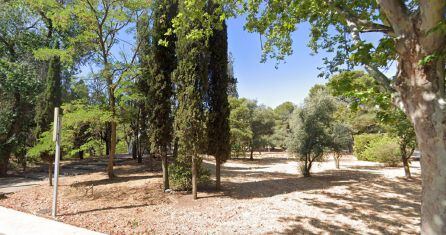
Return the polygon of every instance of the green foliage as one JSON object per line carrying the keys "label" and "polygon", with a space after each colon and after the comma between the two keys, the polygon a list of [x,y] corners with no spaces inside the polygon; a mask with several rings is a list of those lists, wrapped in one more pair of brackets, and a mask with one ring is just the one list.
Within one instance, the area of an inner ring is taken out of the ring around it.
{"label": "green foliage", "polygon": [[251,148],[256,149],[265,147],[270,144],[270,136],[273,134],[275,122],[274,117],[274,113],[272,109],[263,105],[259,106],[255,103],[253,103],[249,106],[253,109],[252,115],[253,113],[251,125],[252,134],[253,132],[251,143]]}
{"label": "green foliage", "polygon": [[397,166],[400,161],[401,163],[401,154],[399,146],[397,139],[385,135],[378,138],[372,139],[368,144],[366,148],[362,153],[364,160],[377,162],[384,163],[389,166]]}
{"label": "green foliage", "polygon": [[[152,2],[154,20],[152,32],[152,39],[154,43],[146,55],[149,63],[143,63],[142,66],[145,66],[149,73],[142,82],[147,82],[147,98],[149,117],[149,141],[151,145],[151,150],[159,154],[167,155],[167,149],[172,141],[173,122],[172,117],[172,98],[173,94],[172,73],[176,67],[175,48],[175,43],[176,39],[174,35],[165,35],[172,26],[172,20],[177,13],[177,6],[176,1],[168,0],[160,0]],[[169,44],[165,46],[155,43],[161,40],[166,40]],[[148,40],[151,38],[147,38],[143,40]],[[147,21],[147,28],[149,23]]]}
{"label": "green foliage", "polygon": [[[62,119],[61,140],[61,150],[70,157],[74,156],[81,151],[90,151],[96,153],[102,153],[101,133],[107,123],[111,121],[111,113],[103,109],[96,105],[87,105],[83,100],[62,105],[63,114]],[[52,129],[43,133],[34,146],[28,149],[28,155],[34,158],[37,158],[46,154],[53,154],[55,146],[52,140]]]}
{"label": "green foliage", "polygon": [[253,135],[251,128],[252,112],[248,105],[248,100],[244,98],[239,99],[234,97],[229,97],[230,111],[229,121],[230,123],[230,135],[231,149],[234,155],[237,157],[241,155],[244,155],[246,150],[249,145]]}
{"label": "green foliage", "polygon": [[228,72],[228,52],[227,31],[227,27],[224,21],[222,30],[214,30],[213,34],[209,41],[209,52],[210,56],[209,67],[209,83],[207,95],[208,102],[207,133],[208,143],[207,148],[208,154],[214,155],[216,159],[221,162],[225,162],[230,156],[231,151],[230,138],[230,128],[229,124],[230,110],[228,98],[228,86],[230,82]]}
{"label": "green foliage", "polygon": [[290,102],[285,102],[275,108],[274,110],[275,118],[275,122],[273,134],[271,137],[271,144],[275,147],[279,147],[283,149],[286,149],[286,139],[287,137],[290,133],[290,119],[295,108],[294,104]]}
{"label": "green foliage", "polygon": [[333,114],[336,110],[336,104],[334,98],[324,89],[314,89],[305,100],[302,107],[296,109],[293,115],[291,123],[291,134],[288,138],[288,151],[292,154],[296,156],[299,161],[301,161],[304,176],[310,176],[310,172],[313,162],[318,161],[322,161],[324,153],[332,144],[331,131],[334,120]]}
{"label": "green foliage", "polygon": [[[186,161],[181,163],[177,162],[174,164],[169,165],[169,183],[170,187],[174,190],[178,190],[182,191],[191,190],[192,186],[192,180],[191,163],[190,165],[191,160],[190,159]],[[210,182],[210,171],[209,171],[201,166],[201,159],[198,165],[198,185],[204,185]]]}
{"label": "green foliage", "polygon": [[375,142],[380,139],[383,138],[383,134],[362,134],[358,135],[355,135],[354,138],[354,154],[357,158],[358,160],[362,160],[367,161],[367,159],[365,155],[364,156],[364,152],[367,148],[371,142]]}
{"label": "green foliage", "polygon": [[331,148],[335,153],[339,153],[345,150],[349,150],[352,148],[353,144],[353,139],[352,132],[350,127],[344,123],[341,123],[337,122],[333,125],[332,130],[332,143]]}

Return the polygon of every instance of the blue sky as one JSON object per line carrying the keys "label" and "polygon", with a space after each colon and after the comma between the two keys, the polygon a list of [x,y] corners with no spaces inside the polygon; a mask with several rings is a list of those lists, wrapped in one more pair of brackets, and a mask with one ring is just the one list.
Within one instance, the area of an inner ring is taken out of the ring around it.
{"label": "blue sky", "polygon": [[294,54],[287,58],[285,63],[280,63],[277,69],[275,68],[276,60],[269,60],[265,63],[260,63],[261,57],[261,47],[259,34],[253,34],[243,30],[244,20],[242,16],[238,18],[228,20],[228,39],[229,49],[233,56],[234,60],[234,71],[239,83],[238,88],[239,96],[257,100],[258,102],[269,106],[274,107],[286,101],[290,101],[297,104],[301,103],[312,86],[316,84],[325,83],[325,79],[316,77],[319,73],[318,69],[323,63],[322,59],[325,54],[310,55],[311,51],[307,46],[309,29],[308,25],[299,25],[298,30],[293,35],[294,42],[293,46]]}

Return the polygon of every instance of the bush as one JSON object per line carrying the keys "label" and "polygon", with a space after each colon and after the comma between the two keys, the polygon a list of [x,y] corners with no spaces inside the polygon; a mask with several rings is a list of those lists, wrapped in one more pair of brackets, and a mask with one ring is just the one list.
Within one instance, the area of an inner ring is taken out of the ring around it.
{"label": "bush", "polygon": [[367,160],[363,153],[367,148],[369,145],[369,143],[380,139],[385,135],[381,134],[361,134],[359,135],[355,135],[354,138],[354,154],[357,158],[359,160],[367,161]]}
{"label": "bush", "polygon": [[[175,162],[174,164],[169,165],[169,180],[170,188],[174,190],[183,191],[187,191],[192,189],[192,174],[191,165],[182,163]],[[209,170],[205,169],[201,166],[201,162],[198,163],[198,185],[202,185],[206,184],[210,182],[210,174]]]}
{"label": "bush", "polygon": [[362,154],[367,161],[373,161],[377,162],[384,163],[389,166],[397,166],[401,159],[401,154],[397,140],[393,138],[387,136],[383,136],[382,138],[372,140],[369,144],[366,149]]}

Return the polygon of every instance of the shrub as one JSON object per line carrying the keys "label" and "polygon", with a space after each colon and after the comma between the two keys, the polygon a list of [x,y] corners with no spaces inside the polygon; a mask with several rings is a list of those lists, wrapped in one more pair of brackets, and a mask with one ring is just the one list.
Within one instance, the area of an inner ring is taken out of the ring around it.
{"label": "shrub", "polygon": [[[170,188],[174,190],[183,191],[192,190],[192,173],[190,164],[181,164],[175,163],[170,165],[169,166],[169,180]],[[198,185],[206,184],[210,182],[210,172],[206,169],[201,166],[201,164],[197,164],[198,168]]]}
{"label": "shrub", "polygon": [[368,147],[370,142],[380,139],[383,137],[383,134],[361,134],[359,135],[355,135],[354,138],[354,154],[357,158],[359,160],[367,161],[367,160],[363,153],[367,148]]}
{"label": "shrub", "polygon": [[369,144],[366,149],[362,154],[367,161],[373,161],[377,162],[384,163],[389,166],[397,166],[401,159],[401,155],[399,145],[397,139],[386,136],[384,136],[381,138],[372,140]]}

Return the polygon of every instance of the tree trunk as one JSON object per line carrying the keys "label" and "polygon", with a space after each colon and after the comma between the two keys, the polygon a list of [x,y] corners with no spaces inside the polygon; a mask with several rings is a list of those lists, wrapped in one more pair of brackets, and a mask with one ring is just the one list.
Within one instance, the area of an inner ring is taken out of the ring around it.
{"label": "tree trunk", "polygon": [[111,123],[111,136],[110,151],[107,168],[107,172],[109,179],[114,178],[113,165],[114,167],[114,159],[116,147],[116,123],[117,122],[113,121]]}
{"label": "tree trunk", "polygon": [[250,160],[253,160],[253,155],[254,149],[252,146],[250,149]]}
{"label": "tree trunk", "polygon": [[410,168],[409,164],[409,160],[406,156],[402,156],[403,166],[405,174],[405,176],[407,179],[411,178]]}
{"label": "tree trunk", "polygon": [[79,151],[78,155],[80,160],[83,160],[84,158],[84,151],[82,150],[80,151]]}
{"label": "tree trunk", "polygon": [[164,191],[165,191],[170,188],[169,183],[168,167],[168,163],[167,154],[168,153],[164,152],[161,157],[162,157],[162,163],[163,181],[163,187]]}
{"label": "tree trunk", "polygon": [[52,175],[53,169],[53,161],[49,161],[48,164],[48,174],[49,182],[49,186],[53,186],[53,173]]}
{"label": "tree trunk", "polygon": [[215,157],[216,161],[216,190],[220,190],[221,188],[221,164],[220,157],[215,156],[217,157]]}
{"label": "tree trunk", "polygon": [[334,154],[334,158],[336,169],[340,169],[340,157],[337,156],[337,154]]}
{"label": "tree trunk", "polygon": [[138,153],[137,152],[137,142],[135,138],[133,141],[132,139],[132,158],[136,160],[137,158]]}
{"label": "tree trunk", "polygon": [[196,200],[197,198],[197,172],[197,160],[195,154],[192,157],[192,191],[193,199]]}
{"label": "tree trunk", "polygon": [[[406,114],[410,117],[415,129],[418,145],[421,152],[422,199],[421,214],[421,234],[446,234],[446,121],[445,103],[444,70],[444,63],[429,62],[426,66],[419,63],[426,55],[416,49],[407,51],[399,56],[398,75],[396,83],[403,102]],[[420,48],[419,44],[411,46],[411,48]]]}
{"label": "tree trunk", "polygon": [[105,141],[106,149],[105,154],[106,152],[106,156],[109,156],[110,152],[110,143],[111,143],[110,139],[111,135],[110,136],[111,129],[111,125],[112,124],[108,123],[106,125]]}
{"label": "tree trunk", "polygon": [[7,176],[7,173],[9,161],[9,153],[6,154],[2,156],[0,156],[1,160],[0,158],[0,177],[4,177]]}

